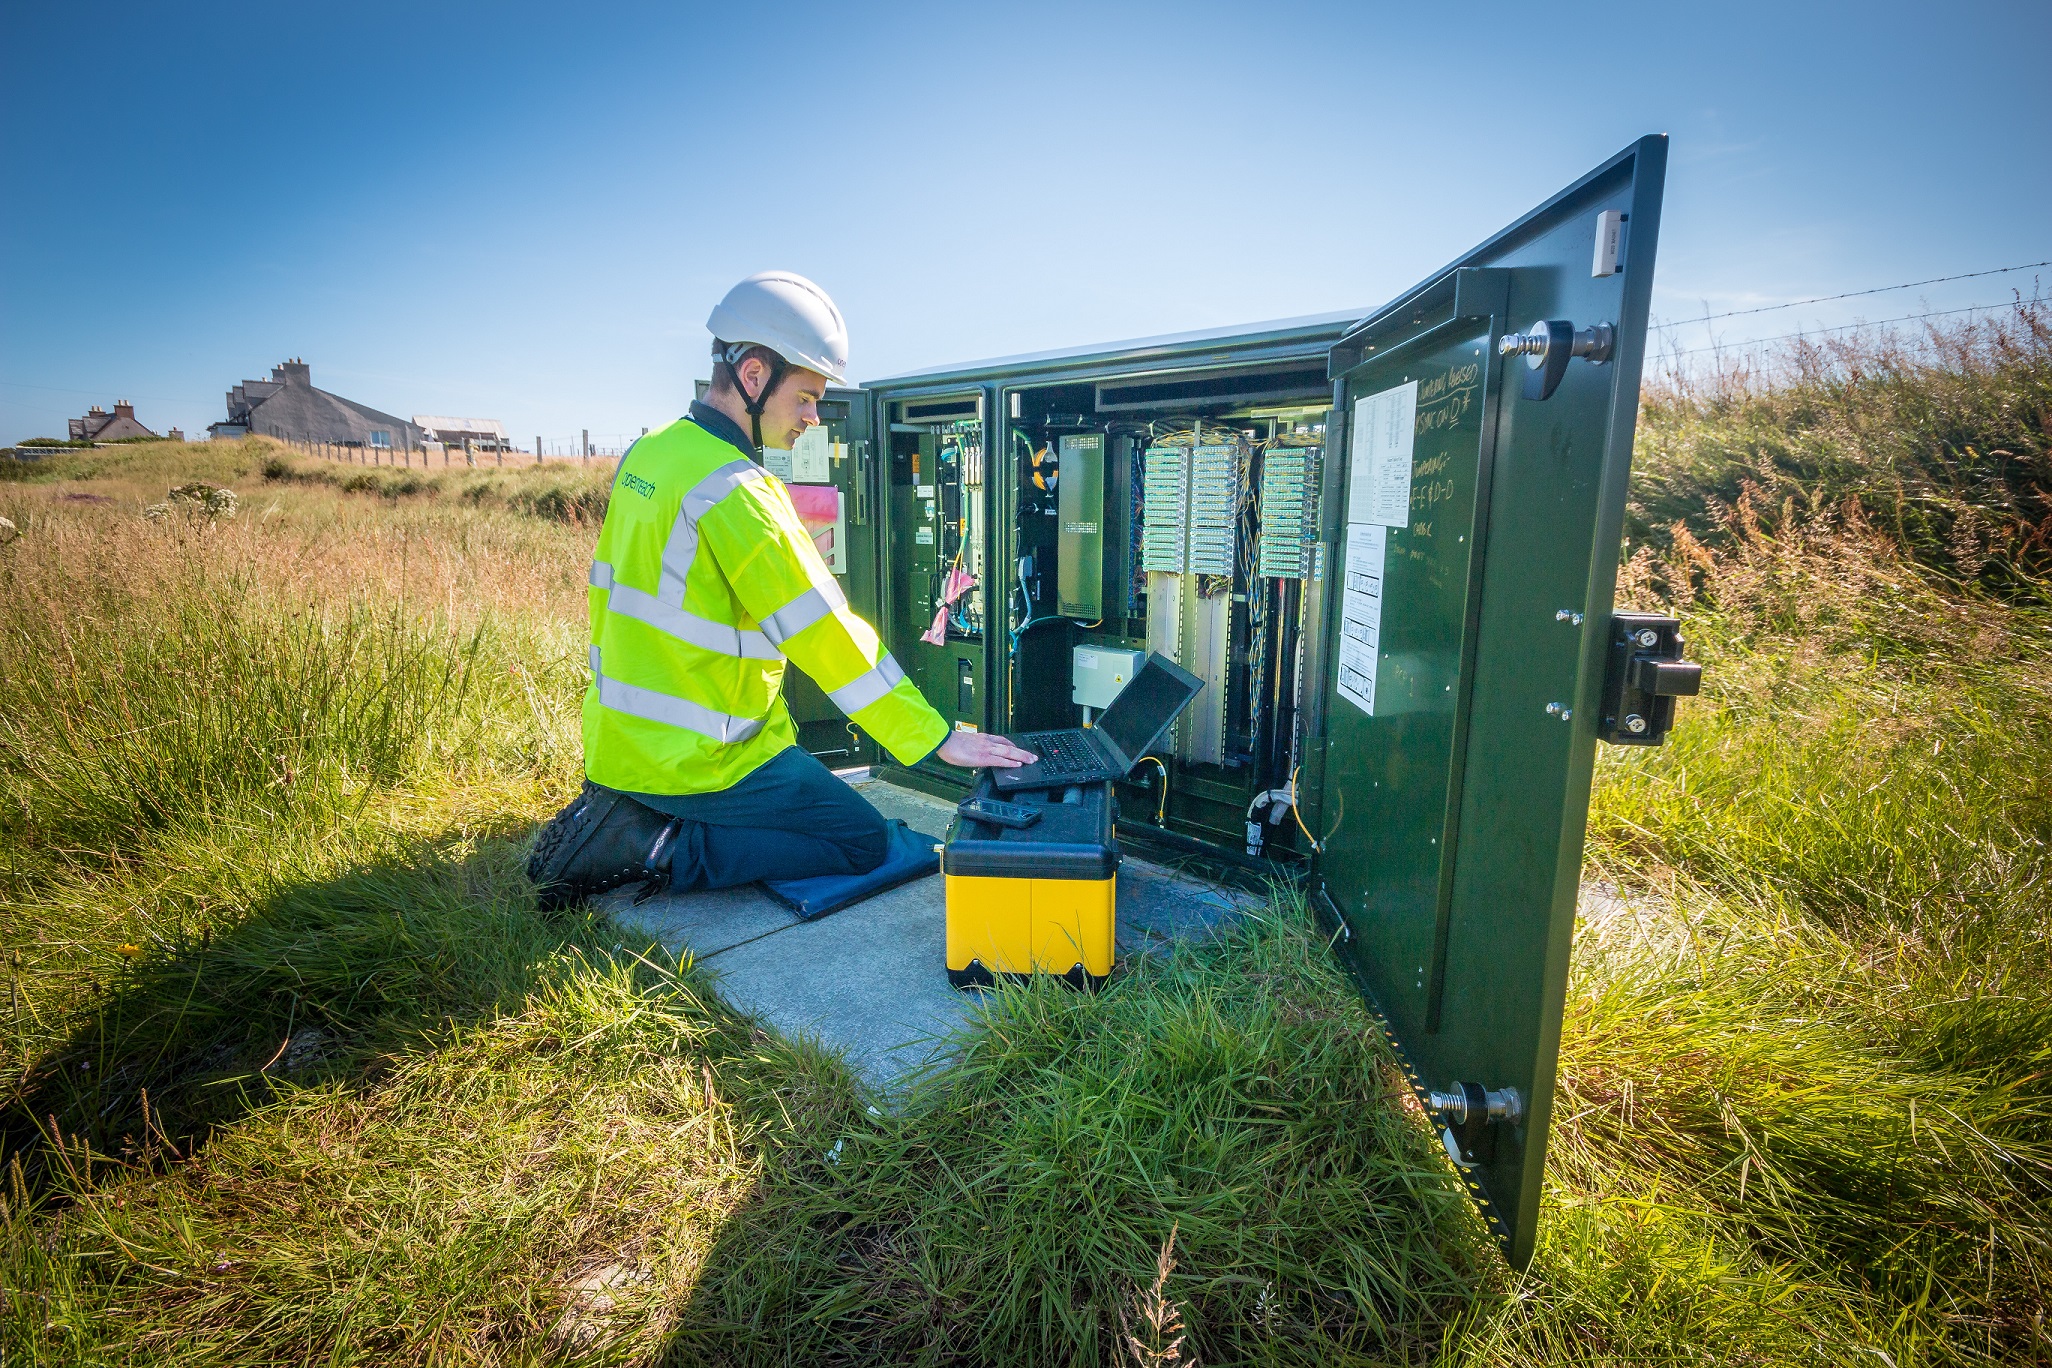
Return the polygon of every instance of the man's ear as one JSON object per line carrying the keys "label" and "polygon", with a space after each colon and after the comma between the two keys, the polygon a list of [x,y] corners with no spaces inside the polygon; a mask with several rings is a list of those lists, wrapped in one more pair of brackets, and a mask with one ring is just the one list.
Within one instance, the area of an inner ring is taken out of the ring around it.
{"label": "man's ear", "polygon": [[743,399],[749,399],[751,392],[756,400],[766,398],[766,389],[772,372],[769,363],[759,355],[751,355],[742,361],[737,369],[743,389]]}

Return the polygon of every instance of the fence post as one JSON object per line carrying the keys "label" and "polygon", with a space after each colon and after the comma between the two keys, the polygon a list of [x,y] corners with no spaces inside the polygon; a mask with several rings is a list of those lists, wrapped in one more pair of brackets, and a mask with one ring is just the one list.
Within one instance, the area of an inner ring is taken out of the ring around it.
{"label": "fence post", "polygon": [[591,453],[591,446],[588,429],[583,429],[581,433],[581,463],[588,464]]}

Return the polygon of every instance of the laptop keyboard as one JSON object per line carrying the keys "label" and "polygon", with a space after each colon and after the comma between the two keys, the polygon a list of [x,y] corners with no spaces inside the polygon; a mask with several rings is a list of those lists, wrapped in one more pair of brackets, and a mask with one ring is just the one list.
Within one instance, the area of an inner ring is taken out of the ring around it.
{"label": "laptop keyboard", "polygon": [[1103,769],[1103,762],[1078,734],[1070,732],[1027,733],[1016,738],[1018,743],[1038,756],[1045,775],[1051,776],[1064,773]]}

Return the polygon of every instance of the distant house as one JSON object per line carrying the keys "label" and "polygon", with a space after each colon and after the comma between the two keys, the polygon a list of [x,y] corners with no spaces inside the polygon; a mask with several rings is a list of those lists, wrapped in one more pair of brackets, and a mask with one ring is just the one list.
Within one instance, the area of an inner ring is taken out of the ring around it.
{"label": "distant house", "polygon": [[95,404],[85,416],[68,420],[68,436],[71,441],[113,441],[133,437],[158,437],[135,418],[133,406],[128,400],[116,401],[111,414]]}
{"label": "distant house", "polygon": [[470,417],[415,415],[411,421],[426,434],[426,440],[441,443],[448,447],[463,447],[467,442],[472,450],[495,451],[511,450],[504,426],[496,420]]}
{"label": "distant house", "polygon": [[270,380],[246,380],[227,393],[227,421],[211,424],[208,432],[217,439],[259,434],[295,441],[372,448],[410,450],[421,446],[425,434],[413,423],[311,386],[309,365],[296,357],[274,368]]}

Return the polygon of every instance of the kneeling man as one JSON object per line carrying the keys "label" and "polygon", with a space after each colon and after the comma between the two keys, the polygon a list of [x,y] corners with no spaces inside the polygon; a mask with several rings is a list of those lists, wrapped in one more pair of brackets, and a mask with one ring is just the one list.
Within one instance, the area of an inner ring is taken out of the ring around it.
{"label": "kneeling man", "polygon": [[715,360],[711,390],[682,419],[637,441],[621,461],[590,571],[591,681],[582,704],[587,785],[539,839],[529,870],[550,904],[647,878],[686,890],[872,871],[890,854],[891,826],[864,798],[796,744],[796,729],[780,693],[786,659],[797,662],[835,704],[903,765],[932,756],[959,767],[1017,766],[1035,757],[994,734],[955,731],[927,702],[881,644],[876,629],[853,613],[793,508],[786,487],[759,464],[763,447],[786,449],[819,420],[817,406],[829,383],[846,384],[847,333],[839,311],[819,286],[791,272],[763,272],[734,286],[709,318]]}

